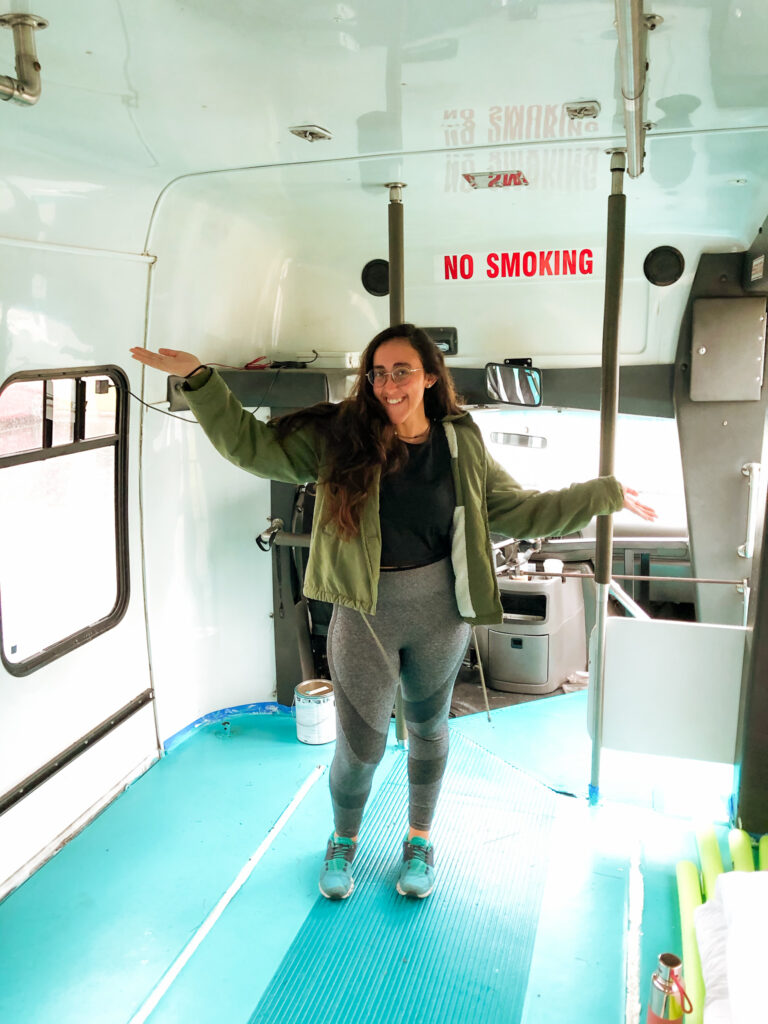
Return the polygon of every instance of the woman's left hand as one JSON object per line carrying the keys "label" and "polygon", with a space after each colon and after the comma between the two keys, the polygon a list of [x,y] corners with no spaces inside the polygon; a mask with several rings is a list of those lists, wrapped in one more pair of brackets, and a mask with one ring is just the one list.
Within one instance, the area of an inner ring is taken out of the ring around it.
{"label": "woman's left hand", "polygon": [[622,484],[624,493],[624,501],[623,508],[628,510],[639,517],[647,521],[655,521],[658,517],[658,513],[651,507],[644,504],[638,500],[639,496],[637,491]]}

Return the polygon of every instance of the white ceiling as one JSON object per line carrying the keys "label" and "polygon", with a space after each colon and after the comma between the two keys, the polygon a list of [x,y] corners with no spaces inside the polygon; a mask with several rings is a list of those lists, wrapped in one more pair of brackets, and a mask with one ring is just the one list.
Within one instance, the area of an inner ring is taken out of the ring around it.
{"label": "white ceiling", "polygon": [[[430,225],[440,225],[441,242],[433,251],[486,251],[526,244],[593,244],[602,235],[606,195],[610,186],[606,149],[623,143],[614,0],[364,0],[348,3],[278,0],[5,0],[49,20],[50,26],[36,35],[42,71],[42,97],[34,109],[0,103],[0,235],[142,252],[151,236],[152,215],[164,187],[185,176],[246,168],[239,193],[232,177],[210,179],[206,201],[287,217],[328,238],[346,215],[341,233],[349,237],[371,213],[366,195],[378,195],[383,210],[385,181],[405,179],[412,248],[428,260]],[[646,116],[654,125],[648,136],[646,168],[641,178],[627,182],[629,253],[667,241],[689,251],[745,248],[768,212],[768,6],[764,0],[682,0],[652,4],[645,8],[664,20],[650,36]],[[461,177],[463,172],[522,169],[531,185],[494,194],[472,192]],[[596,121],[570,123],[562,112],[565,101],[598,100],[602,109]],[[332,141],[308,143],[289,134],[296,124],[317,124],[332,132]],[[11,35],[0,32],[0,72],[12,73]]]}
{"label": "white ceiling", "polygon": [[[413,150],[460,149],[519,141],[573,139],[572,127],[559,116],[563,102],[596,98],[603,108],[598,120],[582,128],[593,139],[610,140],[622,132],[613,0],[405,0],[341,3],[298,0],[89,0],[5,0],[17,9],[31,6],[51,24],[36,35],[43,74],[43,95],[37,110],[3,108],[4,132],[30,148],[52,149],[63,158],[87,155],[98,165],[136,174],[159,169],[166,178],[206,170]],[[649,37],[648,118],[656,124],[653,135],[765,127],[768,110],[768,6],[761,0],[693,0],[646,5],[665,20]],[[313,122],[331,130],[333,141],[309,144],[288,134],[289,126]],[[3,32],[6,70],[12,74],[11,35]],[[513,108],[511,123],[504,124],[505,108]]]}

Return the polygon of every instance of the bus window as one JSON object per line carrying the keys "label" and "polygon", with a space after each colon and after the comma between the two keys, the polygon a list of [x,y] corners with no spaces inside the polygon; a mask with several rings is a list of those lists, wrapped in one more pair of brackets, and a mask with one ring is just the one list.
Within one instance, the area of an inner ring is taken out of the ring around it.
{"label": "bus window", "polygon": [[121,372],[112,368],[15,375],[0,390],[0,654],[7,670],[22,676],[113,627],[123,616],[128,601],[127,522],[127,385]]}
{"label": "bus window", "polygon": [[0,397],[0,456],[32,450],[40,445],[43,433],[44,394],[42,381],[19,381],[3,391]]}

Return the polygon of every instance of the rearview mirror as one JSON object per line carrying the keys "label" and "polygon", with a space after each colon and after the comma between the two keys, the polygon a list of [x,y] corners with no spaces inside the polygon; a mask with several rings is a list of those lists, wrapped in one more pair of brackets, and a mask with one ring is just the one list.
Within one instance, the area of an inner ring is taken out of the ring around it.
{"label": "rearview mirror", "polygon": [[507,404],[530,406],[540,406],[543,401],[540,370],[529,365],[523,365],[524,361],[509,360],[502,364],[492,363],[486,364],[486,388],[490,400]]}

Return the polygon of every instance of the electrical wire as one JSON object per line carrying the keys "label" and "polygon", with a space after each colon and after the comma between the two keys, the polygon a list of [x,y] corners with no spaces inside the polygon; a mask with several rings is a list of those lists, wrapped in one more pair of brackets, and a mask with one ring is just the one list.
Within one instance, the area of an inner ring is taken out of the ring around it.
{"label": "electrical wire", "polygon": [[199,425],[195,419],[189,419],[167,411],[160,408],[145,401],[128,389],[126,389],[128,394],[142,405],[151,410],[181,421],[190,424],[195,424]]}
{"label": "electrical wire", "polygon": [[[148,409],[189,424],[199,425],[197,419],[190,419],[162,409],[145,401],[129,389],[126,389],[127,393],[133,398]],[[275,372],[264,394],[260,399],[253,411],[254,415],[259,412],[265,403],[281,372],[279,367]],[[240,369],[235,367],[227,367],[223,364],[205,364],[209,365],[222,366],[223,368]],[[118,387],[113,382],[109,387]]]}

